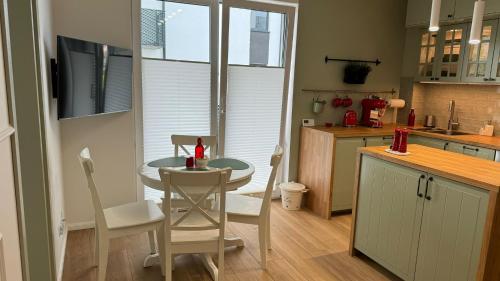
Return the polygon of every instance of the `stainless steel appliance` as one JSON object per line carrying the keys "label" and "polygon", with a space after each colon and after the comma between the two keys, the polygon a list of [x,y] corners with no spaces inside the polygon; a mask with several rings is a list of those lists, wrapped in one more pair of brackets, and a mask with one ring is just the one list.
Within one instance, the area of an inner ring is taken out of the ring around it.
{"label": "stainless steel appliance", "polygon": [[434,115],[426,115],[425,118],[424,123],[424,127],[430,127],[432,128],[436,126],[436,119]]}
{"label": "stainless steel appliance", "polygon": [[500,162],[500,150],[497,150],[495,156],[495,160],[496,162]]}

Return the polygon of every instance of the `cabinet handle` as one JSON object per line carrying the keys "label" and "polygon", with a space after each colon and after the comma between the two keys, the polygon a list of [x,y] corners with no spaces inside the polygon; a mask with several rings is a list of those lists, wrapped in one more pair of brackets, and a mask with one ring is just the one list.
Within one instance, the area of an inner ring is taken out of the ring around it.
{"label": "cabinet handle", "polygon": [[363,137],[364,147],[367,147],[367,140],[368,139],[364,138]]}
{"label": "cabinet handle", "polygon": [[496,78],[490,78],[489,81],[496,81]]}
{"label": "cabinet handle", "polygon": [[453,14],[448,14],[448,16],[447,14],[448,18],[453,18]]}
{"label": "cabinet handle", "polygon": [[490,78],[483,78],[484,81],[491,81]]}
{"label": "cabinet handle", "polygon": [[433,182],[433,177],[429,177],[426,183],[425,195],[425,199],[429,200],[429,201],[433,198],[429,195],[428,194],[429,182]]}
{"label": "cabinet handle", "polygon": [[468,147],[464,145],[463,148],[463,152],[465,152],[465,150],[469,150],[477,152],[479,152],[479,148],[474,148]]}
{"label": "cabinet handle", "polygon": [[433,77],[431,77],[430,80],[433,81],[436,79]]}
{"label": "cabinet handle", "polygon": [[438,80],[441,78],[437,77],[433,79]]}
{"label": "cabinet handle", "polygon": [[417,196],[419,197],[423,197],[423,195],[420,191],[421,180],[424,179],[425,179],[425,175],[421,175],[418,180]]}
{"label": "cabinet handle", "polygon": [[449,144],[447,141],[444,145],[443,150],[447,150]]}

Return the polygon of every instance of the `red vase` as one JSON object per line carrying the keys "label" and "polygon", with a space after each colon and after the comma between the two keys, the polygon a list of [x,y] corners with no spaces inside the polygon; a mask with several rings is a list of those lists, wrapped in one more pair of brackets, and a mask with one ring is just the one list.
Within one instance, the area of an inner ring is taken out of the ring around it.
{"label": "red vase", "polygon": [[196,147],[195,148],[195,159],[204,159],[204,147],[202,143],[202,139],[200,138],[198,138]]}
{"label": "red vase", "polygon": [[408,118],[408,126],[412,127],[415,126],[415,110],[412,108],[410,111]]}

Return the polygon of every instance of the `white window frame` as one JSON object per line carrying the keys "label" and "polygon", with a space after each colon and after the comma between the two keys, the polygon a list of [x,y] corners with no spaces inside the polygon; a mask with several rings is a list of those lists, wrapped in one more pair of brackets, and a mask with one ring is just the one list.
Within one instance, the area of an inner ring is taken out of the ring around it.
{"label": "white window frame", "polygon": [[[293,98],[293,78],[294,70],[290,67],[295,64],[295,57],[298,10],[298,0],[175,0],[168,0],[173,2],[206,6],[210,7],[210,52],[211,74],[211,121],[210,130],[212,135],[217,135],[220,143],[218,154],[223,156],[224,148],[224,136],[220,128],[226,124],[220,116],[225,114],[225,103],[227,92],[228,41],[229,23],[223,20],[222,27],[222,44],[219,48],[219,5],[221,1],[223,5],[223,12],[227,13],[225,18],[229,19],[229,7],[269,11],[287,14],[287,33],[285,61],[285,72],[280,135],[279,141],[284,150],[284,155],[281,167],[278,171],[277,182],[287,181],[290,155],[291,117],[291,109]],[[133,84],[134,96],[133,105],[135,132],[135,141],[136,145],[135,156],[136,168],[144,163],[143,123],[142,70],[141,23],[141,0],[131,0],[133,55]],[[136,197],[137,201],[144,200],[144,184],[136,173],[136,184],[137,188]],[[220,85],[224,85],[220,90],[220,107],[219,103],[219,49],[221,50],[221,75]]]}
{"label": "white window frame", "polygon": [[289,144],[286,140],[290,135],[290,117],[289,111],[293,94],[291,90],[293,83],[290,83],[291,77],[292,55],[295,48],[295,38],[296,6],[284,5],[274,1],[225,0],[223,0],[222,11],[221,48],[220,87],[219,136],[219,142],[218,147],[220,155],[224,156],[225,146],[226,102],[228,87],[228,74],[229,38],[230,14],[230,8],[239,8],[279,13],[286,15],[286,46],[285,50],[284,79],[280,131],[279,144],[284,148],[285,154],[283,162],[278,171],[277,178],[277,183],[286,181],[288,177],[289,155]]}

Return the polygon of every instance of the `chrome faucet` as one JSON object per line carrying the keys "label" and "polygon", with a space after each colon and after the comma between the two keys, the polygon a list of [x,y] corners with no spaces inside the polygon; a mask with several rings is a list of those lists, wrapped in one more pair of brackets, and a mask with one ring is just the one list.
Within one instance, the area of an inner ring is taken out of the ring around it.
{"label": "chrome faucet", "polygon": [[449,117],[447,130],[448,132],[452,132],[454,128],[455,126],[455,128],[459,126],[458,119],[455,122],[455,100],[450,100],[449,105],[448,111],[449,113]]}

